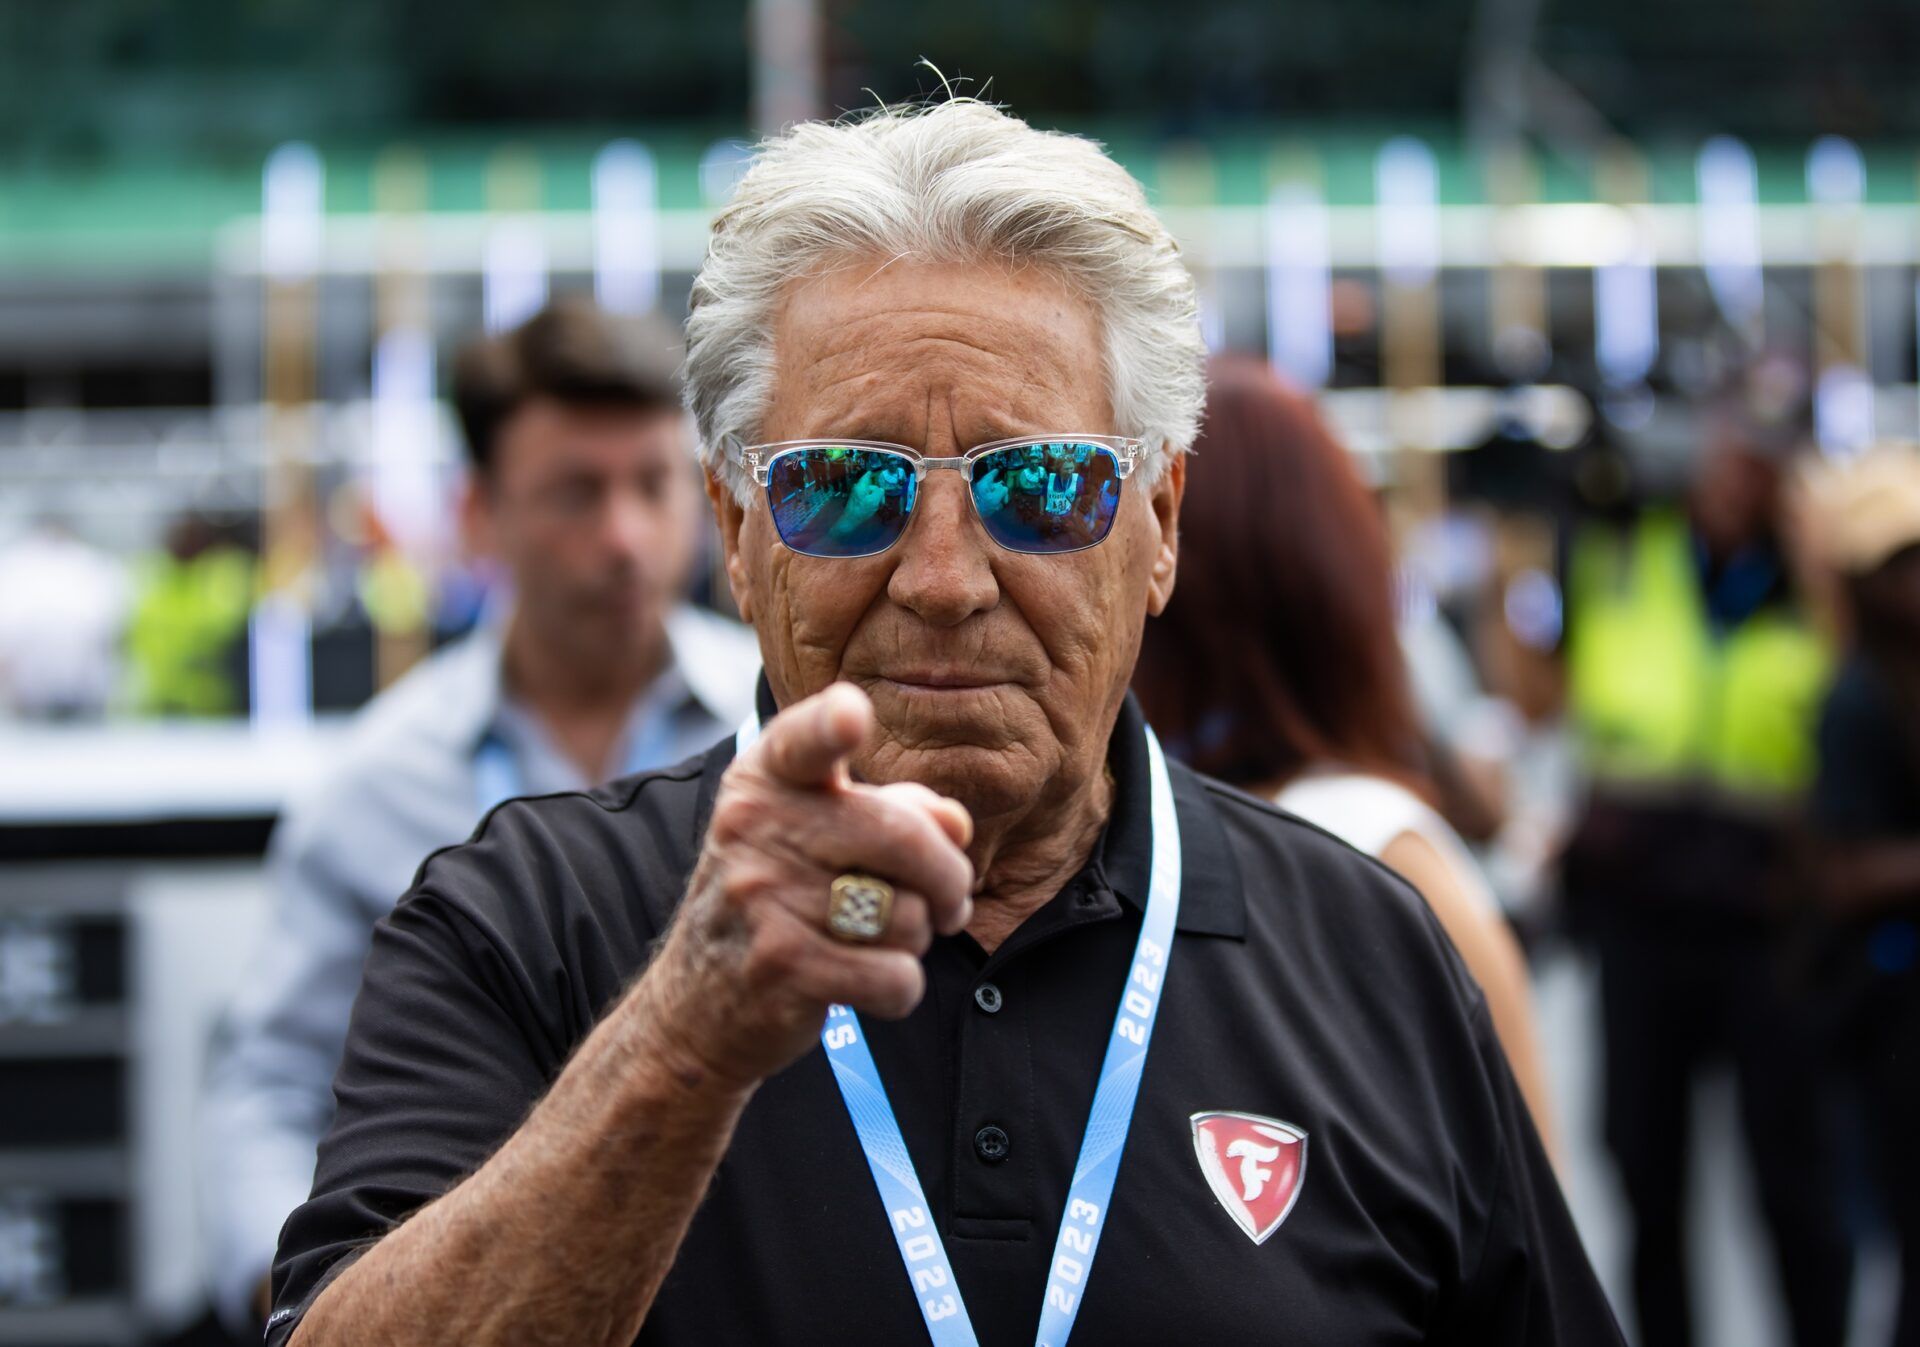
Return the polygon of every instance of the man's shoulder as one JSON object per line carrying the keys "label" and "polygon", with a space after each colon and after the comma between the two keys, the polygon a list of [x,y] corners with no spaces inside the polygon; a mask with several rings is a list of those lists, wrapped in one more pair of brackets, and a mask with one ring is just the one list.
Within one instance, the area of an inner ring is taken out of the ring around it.
{"label": "man's shoulder", "polygon": [[497,649],[489,638],[475,633],[456,641],[426,659],[356,712],[335,756],[288,802],[283,821],[294,832],[332,835],[369,810],[377,811],[463,789],[476,739],[484,720],[487,679],[497,676]]}
{"label": "man's shoulder", "polygon": [[553,929],[616,915],[623,924],[640,914],[656,930],[669,918],[698,853],[704,813],[709,801],[708,769],[718,770],[720,747],[672,766],[631,775],[598,788],[509,799],[487,812],[468,840],[439,848],[424,859],[409,899],[424,894],[464,909],[468,920],[510,931],[531,920]]}
{"label": "man's shoulder", "polygon": [[497,696],[500,660],[499,643],[496,634],[477,629],[434,652],[369,701],[354,717],[352,735],[354,742],[368,747],[400,737],[412,741],[430,740],[452,751],[456,746],[470,747],[470,740],[480,731]]}

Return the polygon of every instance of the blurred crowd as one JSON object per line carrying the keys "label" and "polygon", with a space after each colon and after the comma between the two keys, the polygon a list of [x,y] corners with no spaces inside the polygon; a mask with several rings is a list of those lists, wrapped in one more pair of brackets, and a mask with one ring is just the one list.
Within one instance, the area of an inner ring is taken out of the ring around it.
{"label": "blurred crowd", "polygon": [[[1368,501],[1364,480],[1309,404],[1255,361],[1218,362],[1183,517],[1182,589],[1147,636],[1139,687],[1172,750],[1379,855],[1426,895],[1483,986],[1523,1086],[1544,1074],[1511,939],[1481,919],[1477,877],[1492,877],[1506,927],[1537,952],[1570,943],[1598,963],[1603,1131],[1628,1212],[1628,1314],[1646,1345],[1691,1343],[1698,1323],[1689,1228],[1696,1086],[1707,1073],[1730,1068],[1761,1212],[1794,1343],[1847,1342],[1856,1253],[1864,1240],[1896,1239],[1906,1288],[1920,1287],[1920,1235],[1910,1140],[1916,1134],[1920,843],[1920,643],[1920,452],[1898,444],[1827,458],[1791,418],[1761,416],[1745,369],[1700,409],[1688,477],[1669,492],[1647,488],[1603,428],[1563,454],[1503,429],[1450,463],[1446,516],[1411,518],[1394,490]],[[1897,1313],[1896,1342],[1920,1342],[1920,1292],[1908,1290]],[[1440,545],[1476,564],[1435,564]]]}
{"label": "blurred crowd", "polygon": [[[221,719],[247,716],[253,704],[251,629],[256,610],[269,591],[262,560],[258,518],[189,511],[169,522],[157,547],[128,554],[93,544],[69,518],[47,513],[0,546],[0,722],[92,723],[137,718]],[[354,486],[339,491],[327,535],[339,552],[321,572],[311,633],[312,709],[339,712],[359,707],[377,688],[376,648],[383,634],[398,634],[435,646],[473,625],[489,577],[456,561],[433,576],[381,536],[377,516]]]}

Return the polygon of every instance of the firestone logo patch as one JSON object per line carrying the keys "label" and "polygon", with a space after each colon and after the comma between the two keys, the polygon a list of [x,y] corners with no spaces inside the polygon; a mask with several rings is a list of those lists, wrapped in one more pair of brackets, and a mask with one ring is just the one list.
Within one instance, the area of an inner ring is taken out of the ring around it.
{"label": "firestone logo patch", "polygon": [[1294,1125],[1268,1117],[1232,1111],[1215,1111],[1191,1114],[1195,1152],[1204,1177],[1225,1210],[1256,1245],[1261,1244],[1284,1222],[1300,1195],[1307,1163],[1307,1133]]}

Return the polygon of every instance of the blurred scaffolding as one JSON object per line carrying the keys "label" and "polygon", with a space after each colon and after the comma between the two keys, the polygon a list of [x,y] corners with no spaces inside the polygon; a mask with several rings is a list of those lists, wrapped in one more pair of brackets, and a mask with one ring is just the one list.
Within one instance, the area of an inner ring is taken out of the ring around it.
{"label": "blurred scaffolding", "polygon": [[[0,413],[0,540],[50,516],[113,553],[154,551],[184,514],[222,522],[260,547],[260,601],[250,702],[261,716],[296,715],[313,700],[294,650],[346,605],[375,610],[367,689],[388,682],[425,648],[429,591],[459,566],[445,522],[458,464],[448,416],[436,397],[439,356],[464,335],[524,317],[551,291],[591,288],[612,307],[682,309],[710,220],[744,161],[744,142],[655,135],[588,144],[510,140],[483,150],[414,139],[359,153],[290,142],[266,156],[254,211],[227,215],[190,184],[147,184],[148,198],[116,223],[120,274],[111,300],[36,278],[32,303],[8,306],[11,343],[37,330],[40,364],[64,350],[68,368],[16,376],[24,406]],[[1688,157],[1607,139],[1579,163],[1512,138],[1484,147],[1438,136],[1324,141],[1242,134],[1163,144],[1111,140],[1162,207],[1201,281],[1211,342],[1265,351],[1297,382],[1316,389],[1350,446],[1373,457],[1418,517],[1438,514],[1445,494],[1427,452],[1477,447],[1506,422],[1553,450],[1607,437],[1653,486],[1676,483],[1698,438],[1696,408],[1738,370],[1765,360],[1782,406],[1810,399],[1817,438],[1830,452],[1920,432],[1915,283],[1920,267],[1915,158],[1827,136],[1797,147],[1708,137]],[[206,405],[97,406],[86,396],[99,321],[144,325],[141,349],[159,370],[195,360],[186,344],[204,342]],[[62,233],[0,224],[0,287],[23,288],[22,259],[41,277]],[[210,266],[185,266],[176,230],[198,208]],[[142,218],[173,221],[164,237],[142,233]]]}

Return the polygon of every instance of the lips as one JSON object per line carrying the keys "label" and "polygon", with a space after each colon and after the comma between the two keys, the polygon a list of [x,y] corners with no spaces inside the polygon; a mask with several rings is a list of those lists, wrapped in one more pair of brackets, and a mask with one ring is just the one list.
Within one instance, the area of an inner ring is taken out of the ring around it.
{"label": "lips", "polygon": [[880,675],[884,680],[908,688],[935,691],[956,691],[975,690],[1007,685],[1016,679],[986,675],[973,671],[927,670],[912,670],[887,673]]}

